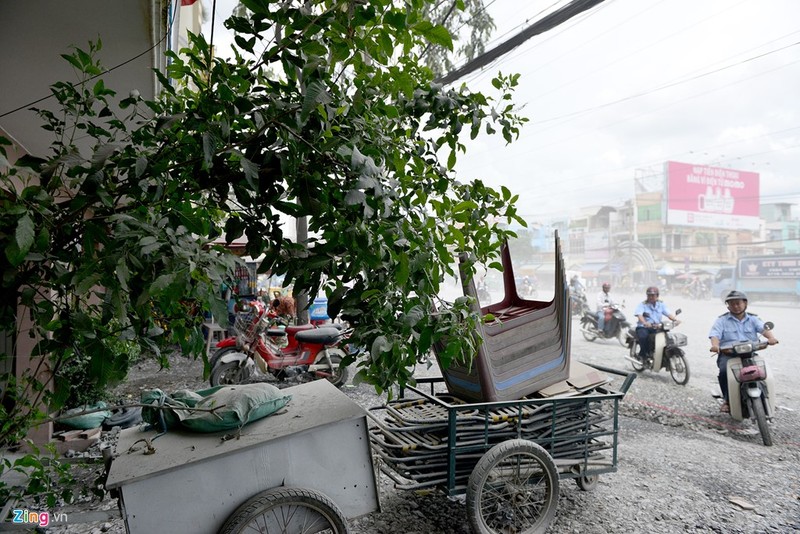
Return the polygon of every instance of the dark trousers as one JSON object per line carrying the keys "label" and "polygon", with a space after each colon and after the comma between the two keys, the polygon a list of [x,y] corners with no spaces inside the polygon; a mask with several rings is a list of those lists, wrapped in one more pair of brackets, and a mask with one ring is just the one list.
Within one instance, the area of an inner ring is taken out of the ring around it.
{"label": "dark trousers", "polygon": [[653,351],[653,347],[651,345],[650,334],[656,332],[656,330],[643,327],[644,326],[637,326],[636,331],[637,342],[639,346],[639,357],[643,359],[650,353]]}
{"label": "dark trousers", "polygon": [[717,360],[717,365],[719,370],[718,377],[718,381],[723,398],[727,403],[729,399],[729,395],[727,379],[727,362],[736,356],[718,355]]}

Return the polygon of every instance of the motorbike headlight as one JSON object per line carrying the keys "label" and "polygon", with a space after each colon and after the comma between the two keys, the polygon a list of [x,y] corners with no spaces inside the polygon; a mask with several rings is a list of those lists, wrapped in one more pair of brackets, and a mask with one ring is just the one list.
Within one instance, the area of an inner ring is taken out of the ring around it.
{"label": "motorbike headlight", "polygon": [[735,354],[743,354],[750,353],[754,351],[754,347],[753,343],[743,343],[734,345],[733,350]]}

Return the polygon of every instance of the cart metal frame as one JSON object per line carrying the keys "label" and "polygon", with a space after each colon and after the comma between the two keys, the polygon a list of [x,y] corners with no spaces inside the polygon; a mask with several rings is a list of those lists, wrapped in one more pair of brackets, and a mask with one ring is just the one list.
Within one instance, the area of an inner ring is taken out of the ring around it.
{"label": "cart metal frame", "polygon": [[[396,413],[383,420],[371,413],[370,436],[374,451],[381,460],[380,467],[401,489],[420,489],[438,487],[450,496],[466,492],[464,480],[482,455],[498,444],[511,439],[521,439],[531,441],[544,448],[556,464],[561,479],[572,478],[589,485],[588,478],[616,471],[618,458],[619,404],[637,375],[593,364],[598,370],[625,378],[618,392],[603,385],[584,393],[543,398],[525,398],[520,400],[476,403],[463,403],[445,400],[449,395],[435,393],[437,386],[445,383],[442,377],[417,378],[417,386],[410,386],[400,392],[400,399],[393,405],[403,407],[422,402],[438,407],[446,416],[446,420],[432,419],[425,421],[399,420]],[[414,469],[400,464],[414,464],[416,455],[421,465],[436,466],[434,460],[446,460],[445,478],[433,476],[413,476]],[[390,444],[384,438],[387,431],[407,438],[404,444],[397,443],[398,450],[408,458],[393,455]],[[392,403],[371,410],[393,409]],[[610,458],[599,458],[602,451],[610,451]]]}

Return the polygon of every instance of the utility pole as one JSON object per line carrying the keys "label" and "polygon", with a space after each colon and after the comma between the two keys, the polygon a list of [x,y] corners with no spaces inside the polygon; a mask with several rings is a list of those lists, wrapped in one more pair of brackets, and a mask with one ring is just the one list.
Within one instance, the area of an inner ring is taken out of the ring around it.
{"label": "utility pole", "polygon": [[[309,320],[309,313],[308,309],[309,299],[308,294],[303,292],[295,295],[294,296],[296,303],[296,311],[298,324],[308,324]],[[296,242],[305,246],[307,244],[308,236],[308,223],[306,215],[296,219]]]}

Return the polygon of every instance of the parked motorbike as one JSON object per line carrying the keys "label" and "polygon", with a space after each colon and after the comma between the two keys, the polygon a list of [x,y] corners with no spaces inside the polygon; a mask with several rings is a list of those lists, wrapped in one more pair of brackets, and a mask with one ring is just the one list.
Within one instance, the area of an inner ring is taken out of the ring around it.
{"label": "parked motorbike", "polygon": [[[769,446],[773,444],[769,426],[774,414],[774,389],[773,382],[767,371],[766,360],[756,352],[768,348],[768,343],[764,341],[739,343],[726,347],[720,347],[720,353],[728,355],[735,355],[727,362],[727,378],[729,397],[730,415],[734,420],[739,421],[749,418],[757,423],[764,445]],[[774,324],[767,321],[764,328],[772,329]]]}
{"label": "parked motorbike", "polygon": [[580,329],[584,339],[591,342],[598,338],[603,339],[611,339],[616,338],[622,346],[628,346],[629,337],[632,336],[630,324],[621,310],[622,306],[618,305],[613,305],[606,308],[605,325],[604,330],[598,330],[598,324],[596,313],[589,309],[588,304],[580,320],[581,322]]}
{"label": "parked motorbike", "polygon": [[[673,380],[679,385],[685,385],[689,381],[690,373],[684,350],[679,347],[687,346],[688,341],[687,336],[681,333],[671,332],[675,325],[672,321],[664,321],[656,324],[652,328],[657,331],[650,334],[650,341],[653,351],[642,361],[637,357],[639,348],[636,336],[632,333],[629,343],[629,354],[627,358],[631,363],[632,367],[638,372],[646,370],[657,372],[663,369],[668,369]],[[681,313],[680,308],[674,312],[676,316]],[[649,314],[645,313],[645,318],[649,317]]]}
{"label": "parked motorbike", "polygon": [[309,325],[279,329],[269,328],[269,320],[262,302],[256,301],[250,304],[251,311],[237,314],[235,322],[236,337],[218,342],[218,351],[212,356],[210,382],[212,386],[243,383],[261,377],[272,376],[281,381],[292,376],[309,380],[325,378],[338,387],[346,383],[349,374],[347,368],[340,365],[346,354],[339,345],[350,334],[350,330],[332,326],[316,327]]}
{"label": "parked motorbike", "polygon": [[577,289],[571,288],[570,292],[571,310],[571,314],[574,316],[581,316],[587,312],[591,312],[585,292],[579,288]]}
{"label": "parked motorbike", "polygon": [[[309,324],[297,325],[288,325],[280,316],[272,316],[263,304],[257,300],[246,304],[244,310],[236,314],[232,335],[216,343],[215,350],[209,357],[209,368],[213,368],[222,356],[229,353],[238,352],[246,352],[245,346],[257,336],[262,336],[265,343],[275,350],[288,354],[296,353],[300,345],[295,337],[298,332],[315,329],[320,326],[331,327],[342,330],[343,326],[337,323],[329,323],[322,325]],[[345,352],[351,352],[347,348]]]}

